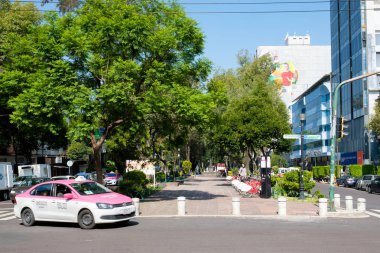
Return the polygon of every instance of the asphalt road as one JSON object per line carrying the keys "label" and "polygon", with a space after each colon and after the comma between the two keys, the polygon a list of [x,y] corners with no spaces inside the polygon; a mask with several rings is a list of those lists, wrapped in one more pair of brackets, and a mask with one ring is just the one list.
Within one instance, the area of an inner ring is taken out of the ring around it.
{"label": "asphalt road", "polygon": [[208,253],[239,252],[305,252],[309,253],[318,252],[379,252],[380,243],[378,239],[380,219],[376,218],[346,219],[322,219],[298,221],[289,221],[235,218],[139,218],[127,225],[114,225],[100,226],[92,230],[82,230],[75,224],[53,223],[41,223],[32,227],[23,227],[18,219],[0,222],[0,253],[26,253],[35,252],[42,253],[79,252],[83,253],[126,252],[130,253],[139,252],[171,253],[186,252]]}
{"label": "asphalt road", "polygon": [[[340,194],[341,198],[341,205],[344,207],[345,196],[352,196],[354,200],[354,208],[356,208],[356,200],[359,198],[365,198],[366,202],[367,210],[372,209],[376,209],[380,210],[380,194],[370,194],[365,191],[357,190],[353,188],[339,187],[335,187],[335,192],[336,194]],[[329,184],[325,184],[317,183],[315,189],[314,187],[313,192],[317,190],[320,190],[322,194],[324,194],[328,199],[329,197]]]}

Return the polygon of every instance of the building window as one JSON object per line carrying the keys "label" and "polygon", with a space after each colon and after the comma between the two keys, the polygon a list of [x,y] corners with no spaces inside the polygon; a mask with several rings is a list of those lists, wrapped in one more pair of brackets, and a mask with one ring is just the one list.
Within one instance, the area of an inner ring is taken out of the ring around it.
{"label": "building window", "polygon": [[380,30],[379,30],[377,31],[376,31],[375,35],[376,45],[379,46],[380,46]]}

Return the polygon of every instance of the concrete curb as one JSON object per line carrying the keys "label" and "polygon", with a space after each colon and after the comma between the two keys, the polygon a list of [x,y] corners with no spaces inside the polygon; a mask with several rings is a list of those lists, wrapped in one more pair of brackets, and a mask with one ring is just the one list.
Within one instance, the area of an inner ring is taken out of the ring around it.
{"label": "concrete curb", "polygon": [[367,218],[371,216],[363,212],[359,212],[355,211],[354,212],[350,212],[343,210],[338,210],[335,212],[329,212],[327,213],[327,217],[332,218]]}
{"label": "concrete curb", "polygon": [[306,220],[325,220],[329,218],[366,218],[371,217],[365,213],[361,213],[355,212],[356,213],[338,212],[329,212],[326,217],[315,216],[305,215],[289,215],[285,216],[273,215],[183,215],[185,216],[179,215],[141,215],[137,218],[192,218],[196,217],[205,218],[224,218],[245,219],[258,219],[285,220],[291,221]]}

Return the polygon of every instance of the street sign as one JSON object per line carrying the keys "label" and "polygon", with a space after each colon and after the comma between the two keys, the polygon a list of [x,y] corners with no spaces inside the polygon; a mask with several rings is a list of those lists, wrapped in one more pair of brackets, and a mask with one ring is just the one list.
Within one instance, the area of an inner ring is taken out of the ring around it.
{"label": "street sign", "polygon": [[283,137],[285,139],[299,139],[301,137],[300,134],[284,134]]}
{"label": "street sign", "polygon": [[73,161],[72,160],[68,160],[70,161],[67,161],[67,166],[70,167],[73,165]]}
{"label": "street sign", "polygon": [[[301,137],[301,135],[299,134],[284,134],[283,137],[285,139],[300,139]],[[319,140],[321,139],[321,135],[303,135],[304,139],[313,140]]]}
{"label": "street sign", "polygon": [[304,135],[304,139],[313,140],[320,140],[321,139],[321,135]]}

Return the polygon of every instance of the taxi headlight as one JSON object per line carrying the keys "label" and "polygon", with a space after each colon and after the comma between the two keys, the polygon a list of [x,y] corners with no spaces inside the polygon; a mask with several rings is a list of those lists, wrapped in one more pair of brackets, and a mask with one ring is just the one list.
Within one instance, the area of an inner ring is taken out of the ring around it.
{"label": "taxi headlight", "polygon": [[100,209],[112,209],[115,207],[111,204],[103,203],[97,203],[97,207]]}

